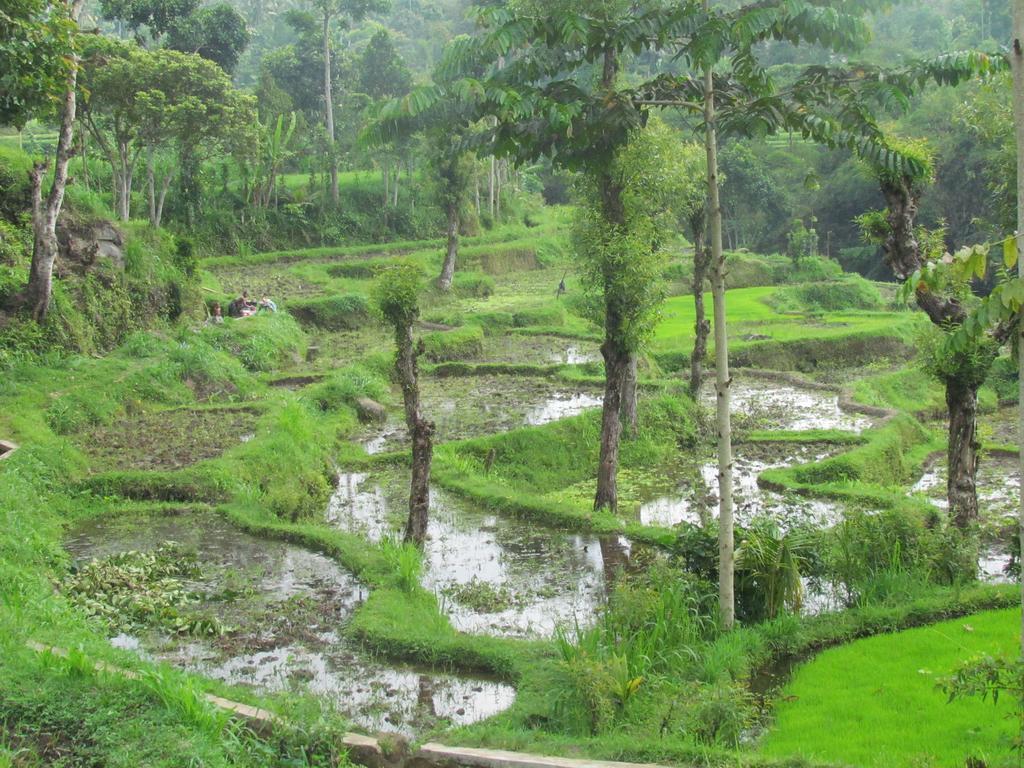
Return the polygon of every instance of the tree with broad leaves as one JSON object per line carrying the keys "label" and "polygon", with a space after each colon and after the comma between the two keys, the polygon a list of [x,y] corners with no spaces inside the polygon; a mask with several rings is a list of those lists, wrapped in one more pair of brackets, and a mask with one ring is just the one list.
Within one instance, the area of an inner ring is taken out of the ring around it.
{"label": "tree with broad leaves", "polygon": [[52,180],[47,193],[43,188],[50,161],[35,161],[31,171],[33,248],[29,279],[25,289],[10,301],[15,309],[27,308],[37,322],[43,322],[49,310],[52,294],[52,275],[57,252],[56,224],[61,211],[68,178],[68,166],[73,153],[73,132],[78,104],[77,88],[80,60],[75,35],[84,0],[61,0],[57,2],[38,2],[34,0],[14,0],[0,11],[0,122],[22,126],[31,118],[55,111],[59,114],[59,129]]}

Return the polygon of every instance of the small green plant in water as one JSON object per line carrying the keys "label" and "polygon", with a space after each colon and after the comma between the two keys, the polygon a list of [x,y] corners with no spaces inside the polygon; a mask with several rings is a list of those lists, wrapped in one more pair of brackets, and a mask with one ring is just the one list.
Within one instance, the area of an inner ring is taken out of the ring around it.
{"label": "small green plant in water", "polygon": [[63,590],[72,603],[106,625],[110,632],[126,632],[150,626],[158,626],[180,634],[207,635],[223,634],[224,629],[215,618],[189,614],[185,609],[197,602],[197,596],[185,586],[183,579],[196,578],[200,573],[196,557],[173,542],[166,542],[151,552],[128,551],[90,562],[64,579]]}
{"label": "small green plant in water", "polygon": [[422,567],[422,552],[414,544],[401,542],[394,538],[388,537],[381,542],[381,546],[385,559],[394,575],[397,586],[406,593],[411,593],[419,586]]}

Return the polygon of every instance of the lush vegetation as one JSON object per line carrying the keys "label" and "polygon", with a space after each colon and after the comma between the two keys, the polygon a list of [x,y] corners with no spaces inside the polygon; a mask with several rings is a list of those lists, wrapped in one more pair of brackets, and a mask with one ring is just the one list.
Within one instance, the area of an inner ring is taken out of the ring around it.
{"label": "lush vegetation", "polygon": [[[325,0],[303,3],[18,0],[0,16],[0,766],[346,766],[345,731],[381,731],[401,762],[401,738],[588,758],[705,766],[1012,765],[1021,716],[1015,469],[1009,462],[1018,364],[1010,348],[1024,298],[1012,236],[1012,128],[1004,52],[948,54],[956,48],[992,48],[1009,19],[996,3],[757,3],[403,2]],[[258,726],[211,704],[211,694],[262,708],[275,718]],[[700,380],[716,364],[715,388]]]}

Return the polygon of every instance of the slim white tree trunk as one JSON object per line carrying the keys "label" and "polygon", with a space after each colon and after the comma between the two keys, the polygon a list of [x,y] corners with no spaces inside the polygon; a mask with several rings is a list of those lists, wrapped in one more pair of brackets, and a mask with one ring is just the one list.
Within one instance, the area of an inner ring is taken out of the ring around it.
{"label": "slim white tree trunk", "polygon": [[[25,301],[35,321],[41,324],[47,316],[52,295],[52,275],[58,248],[56,226],[62,208],[68,176],[68,167],[73,151],[73,133],[77,107],[76,93],[79,58],[76,52],[72,52],[69,71],[62,106],[61,123],[58,137],[53,181],[44,202],[42,190],[43,177],[48,163],[36,162],[31,170],[33,249],[29,278],[25,291]],[[84,0],[73,0],[69,5],[69,16],[73,24],[77,24]]]}
{"label": "slim white tree trunk", "polygon": [[325,118],[326,131],[329,155],[330,185],[331,201],[337,205],[339,198],[339,188],[337,159],[335,153],[335,129],[334,125],[330,41],[330,14],[325,10],[323,14],[323,42]]}
{"label": "slim white tree trunk", "polygon": [[711,233],[712,263],[712,281],[716,374],[716,404],[718,443],[719,523],[719,603],[723,625],[727,630],[733,626],[735,618],[734,575],[734,542],[732,454],[731,437],[730,393],[731,381],[729,370],[725,296],[725,272],[720,195],[719,191],[714,92],[712,71],[709,66],[705,71],[705,115],[709,217]]}
{"label": "slim white tree trunk", "polygon": [[[1013,42],[1011,48],[1011,60],[1013,72],[1013,98],[1017,155],[1017,246],[1019,255],[1024,245],[1024,0],[1013,0]],[[1020,490],[1019,525],[1020,543],[1024,552],[1024,325],[1019,330],[1018,344],[1019,360],[1019,400],[1018,409]],[[1024,660],[1024,612],[1022,612],[1021,637],[1021,656]],[[1024,264],[1018,257],[1018,278],[1024,280]],[[1021,604],[1024,609],[1024,572],[1021,578]]]}

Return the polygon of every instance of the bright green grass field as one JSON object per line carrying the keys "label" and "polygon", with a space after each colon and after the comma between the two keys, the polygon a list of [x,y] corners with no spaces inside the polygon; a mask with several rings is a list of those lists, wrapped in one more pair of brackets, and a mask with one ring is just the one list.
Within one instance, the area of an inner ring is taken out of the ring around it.
{"label": "bright green grass field", "polygon": [[980,758],[989,766],[1008,765],[1014,760],[1009,747],[1014,725],[1007,719],[1012,703],[1002,698],[998,705],[971,699],[950,702],[936,686],[937,679],[950,674],[965,660],[980,654],[1016,654],[1020,629],[1020,610],[988,612],[912,630],[866,639],[820,653],[812,662],[799,667],[792,681],[782,692],[776,708],[776,721],[760,747],[767,756],[787,757],[797,755],[812,759],[875,768],[963,767],[968,756]]}
{"label": "bright green grass field", "polygon": [[[915,313],[903,312],[843,311],[808,317],[777,312],[765,302],[779,288],[770,286],[728,290],[726,297],[726,310],[729,323],[729,334],[733,347],[741,347],[755,341],[748,336],[755,335],[763,340],[788,341],[796,339],[828,339],[844,337],[855,333],[890,334],[909,331],[918,318]],[[692,296],[670,297],[664,304],[661,320],[655,330],[653,346],[656,351],[692,347],[695,312]],[[712,320],[712,299],[710,294],[705,294],[705,306],[708,318]]]}

